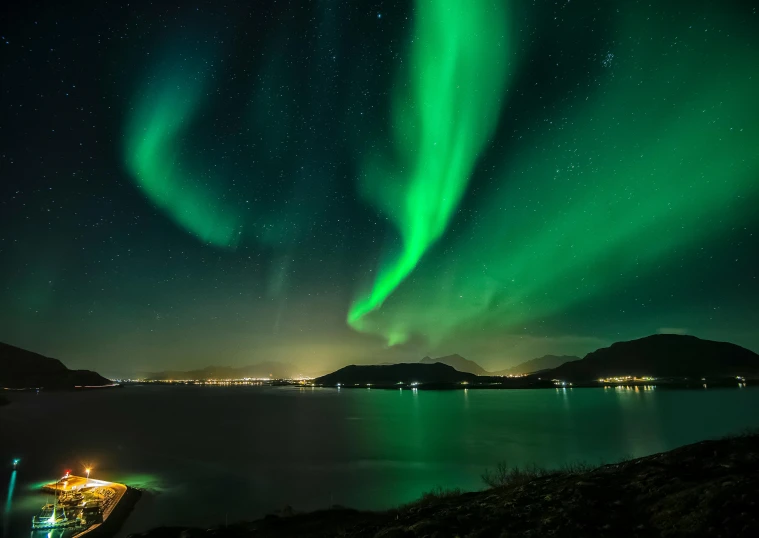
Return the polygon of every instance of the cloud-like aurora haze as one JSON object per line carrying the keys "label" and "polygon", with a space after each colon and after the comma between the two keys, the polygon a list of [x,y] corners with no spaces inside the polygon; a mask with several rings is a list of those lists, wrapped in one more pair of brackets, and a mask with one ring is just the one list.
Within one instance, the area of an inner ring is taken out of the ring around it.
{"label": "cloud-like aurora haze", "polygon": [[[390,164],[387,156],[374,156],[367,161],[360,181],[363,195],[390,218],[400,233],[402,244],[398,253],[379,269],[370,291],[354,302],[348,315],[348,323],[357,330],[372,331],[364,317],[379,307],[412,271],[427,251],[443,234],[464,193],[479,154],[497,124],[499,110],[504,99],[508,53],[506,14],[503,4],[482,0],[463,2],[443,2],[432,0],[417,0],[409,68],[393,96],[392,124],[396,151]],[[387,334],[390,344],[403,342],[405,335],[401,333]]]}
{"label": "cloud-like aurora haze", "polygon": [[[418,334],[434,343],[485,330],[507,331],[518,329],[654,273],[679,250],[724,232],[751,219],[759,186],[759,130],[754,119],[759,117],[759,79],[756,75],[756,47],[744,33],[709,35],[708,41],[695,33],[705,31],[697,19],[681,21],[674,27],[647,18],[643,9],[629,10],[618,16],[614,45],[598,54],[599,74],[587,77],[588,85],[570,90],[559,107],[533,119],[532,131],[491,149],[501,160],[495,167],[497,182],[477,202],[476,215],[445,241],[445,248],[432,252],[415,268],[413,282],[399,285],[442,231],[440,227],[420,249],[407,239],[429,212],[428,204],[438,202],[435,179],[442,180],[440,171],[431,166],[424,168],[439,175],[426,182],[410,183],[401,202],[376,179],[374,195],[404,236],[404,251],[397,263],[381,270],[371,294],[354,305],[349,318],[354,327],[383,336],[392,345]],[[456,204],[446,197],[446,209],[437,210],[449,219]],[[382,309],[363,317],[388,299]],[[429,188],[425,194],[417,190],[420,184]],[[508,111],[500,121],[510,122]]]}
{"label": "cloud-like aurora haze", "polygon": [[234,247],[239,240],[241,217],[232,204],[224,203],[221,196],[222,191],[220,178],[214,176],[193,159],[189,158],[184,138],[191,135],[194,120],[202,104],[207,83],[207,60],[175,53],[157,64],[142,86],[142,90],[132,111],[126,128],[124,153],[126,164],[132,178],[148,199],[166,213],[179,226],[202,241],[218,247]]}

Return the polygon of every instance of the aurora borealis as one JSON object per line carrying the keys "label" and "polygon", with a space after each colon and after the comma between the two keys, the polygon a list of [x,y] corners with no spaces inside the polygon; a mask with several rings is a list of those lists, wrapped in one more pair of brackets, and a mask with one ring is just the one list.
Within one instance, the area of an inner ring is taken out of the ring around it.
{"label": "aurora borealis", "polygon": [[[353,326],[361,328],[363,316],[378,308],[404,279],[410,274],[427,251],[443,234],[464,193],[478,155],[495,126],[501,102],[504,98],[504,83],[508,49],[506,17],[502,6],[482,1],[453,3],[419,0],[415,14],[416,26],[412,42],[408,84],[398,83],[392,113],[396,144],[401,163],[399,169],[374,163],[370,164],[361,181],[366,195],[397,225],[402,241],[401,251],[388,267],[381,267],[371,292],[352,306],[348,319]],[[389,335],[389,344],[398,343],[404,336]]]}
{"label": "aurora borealis", "polygon": [[179,64],[159,65],[150,87],[146,90],[142,101],[138,103],[127,128],[125,158],[131,174],[150,201],[163,210],[183,228],[200,239],[216,246],[226,247],[235,246],[239,236],[239,217],[221,202],[214,186],[219,184],[220,179],[216,177],[204,177],[205,171],[199,171],[200,178],[194,178],[185,170],[198,168],[181,161],[182,153],[177,141],[192,124],[193,115],[198,107],[204,84],[203,64],[190,61]]}
{"label": "aurora borealis", "polygon": [[423,0],[401,3],[320,1],[302,5],[229,3],[167,8],[139,2],[124,10],[95,4],[74,10],[55,4],[13,7],[14,27],[3,29],[2,64],[7,87],[3,98],[2,207],[0,214],[0,340],[64,359],[71,367],[98,367],[110,373],[280,360],[314,371],[353,362],[416,360],[424,355],[459,353],[493,369],[544,354],[582,354],[617,340],[674,330],[759,349],[759,278],[759,127],[759,39],[756,8],[741,1],[644,5],[630,1],[515,2]]}

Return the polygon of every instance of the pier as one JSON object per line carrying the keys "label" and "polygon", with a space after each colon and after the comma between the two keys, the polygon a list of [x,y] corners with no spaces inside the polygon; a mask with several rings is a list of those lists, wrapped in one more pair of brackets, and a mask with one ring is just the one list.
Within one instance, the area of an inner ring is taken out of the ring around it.
{"label": "pier", "polygon": [[72,514],[77,520],[76,532],[72,538],[91,537],[113,534],[121,525],[139,497],[139,492],[123,484],[84,477],[66,475],[58,481],[44,485],[42,490],[56,495],[57,503]]}

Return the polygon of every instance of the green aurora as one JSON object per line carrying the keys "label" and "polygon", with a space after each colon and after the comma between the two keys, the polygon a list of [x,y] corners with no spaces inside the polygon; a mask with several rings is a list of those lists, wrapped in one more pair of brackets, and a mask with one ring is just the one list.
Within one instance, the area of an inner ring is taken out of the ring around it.
{"label": "green aurora", "polygon": [[[429,141],[425,136],[416,153],[425,172],[400,190],[390,190],[374,175],[373,199],[401,229],[404,250],[396,263],[382,268],[371,294],[354,305],[348,320],[356,328],[383,336],[391,346],[419,334],[436,344],[475,332],[518,330],[595,297],[628,286],[642,276],[653,277],[676,251],[747,222],[755,212],[750,200],[759,190],[759,130],[754,119],[759,117],[759,79],[756,75],[756,50],[745,33],[721,34],[698,39],[699,20],[681,20],[674,28],[647,19],[644,10],[628,10],[616,21],[614,46],[598,57],[599,73],[588,85],[569,92],[561,111],[533,119],[538,126],[508,150],[492,148],[504,158],[492,166],[503,180],[478,200],[477,215],[415,270],[413,282],[396,288],[445,229],[490,126],[473,119],[470,126],[484,136],[468,146],[466,165],[454,177],[448,165],[462,156],[423,151]],[[498,110],[496,99],[475,113],[490,121]],[[430,101],[439,105],[437,117],[451,117],[445,101]],[[402,140],[410,139],[396,110],[395,121]],[[490,15],[482,31],[494,36]],[[395,291],[382,310],[362,318],[379,306]],[[445,191],[452,177],[459,178],[451,192]],[[430,85],[426,90],[435,95],[440,86]],[[433,139],[439,125],[425,135]],[[500,121],[510,123],[508,112]],[[393,211],[394,204],[406,211]]]}
{"label": "green aurora", "polygon": [[[108,350],[123,319],[131,319],[149,349],[173,349],[186,326],[194,331],[176,362],[191,352],[198,362],[217,349],[262,349],[276,357],[289,357],[292,348],[320,363],[378,360],[382,353],[397,357],[460,352],[495,365],[544,353],[583,353],[608,342],[668,328],[752,344],[755,310],[746,298],[755,290],[755,208],[759,195],[759,77],[755,74],[759,43],[744,6],[606,4],[582,0],[550,7],[512,2],[418,0],[401,9],[359,14],[340,2],[323,1],[302,12],[293,7],[275,9],[257,32],[219,9],[211,20],[190,12],[167,31],[147,28],[139,47],[124,46],[111,54],[124,57],[122,79],[109,74],[110,87],[134,86],[125,98],[112,94],[107,102],[119,118],[70,151],[69,193],[87,192],[95,178],[109,183],[114,203],[101,205],[99,192],[59,217],[59,188],[35,191],[40,203],[18,206],[51,208],[48,222],[30,219],[9,253],[24,270],[8,268],[6,322],[26,319],[24,342],[36,340],[38,311],[50,323],[59,308],[77,308],[56,340],[75,349],[80,344],[64,339],[82,322],[108,311],[119,313],[96,319],[92,331]],[[117,164],[102,157],[97,171],[81,171],[97,143],[113,131],[120,132]],[[717,327],[708,311],[724,298],[725,309],[734,308]],[[60,296],[56,282],[65,282],[66,297]],[[236,37],[219,30],[230,23]],[[33,177],[45,178],[47,163]]]}
{"label": "green aurora", "polygon": [[221,181],[204,165],[187,158],[188,149],[183,146],[183,137],[192,131],[194,119],[201,105],[206,85],[207,59],[200,60],[174,53],[175,59],[171,61],[172,55],[166,54],[167,61],[159,63],[147,79],[140,98],[133,111],[126,130],[124,154],[128,170],[141,191],[181,227],[201,240],[218,247],[236,247],[240,234],[241,218],[231,205],[220,201]]}
{"label": "green aurora", "polygon": [[[505,9],[497,3],[480,0],[464,3],[420,0],[416,3],[415,28],[407,83],[399,83],[394,95],[392,117],[396,146],[396,162],[388,163],[386,158],[375,157],[369,161],[361,179],[361,189],[364,195],[387,215],[398,229],[402,240],[401,252],[388,264],[381,267],[370,292],[354,303],[348,315],[349,324],[359,330],[369,330],[362,318],[378,308],[413,270],[427,251],[443,234],[465,191],[479,154],[497,124],[498,113],[504,98],[508,45]],[[387,334],[390,345],[405,340],[402,333]]]}

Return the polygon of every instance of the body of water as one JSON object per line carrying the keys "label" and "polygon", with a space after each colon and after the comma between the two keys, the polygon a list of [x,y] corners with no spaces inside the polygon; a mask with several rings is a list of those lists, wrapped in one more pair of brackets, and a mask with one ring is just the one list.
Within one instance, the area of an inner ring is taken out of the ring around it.
{"label": "body of water", "polygon": [[[407,502],[436,487],[482,489],[481,473],[503,461],[513,465],[557,466],[572,461],[600,462],[645,455],[759,426],[759,389],[674,390],[642,389],[478,390],[440,391],[294,388],[290,387],[209,387],[144,385],[119,389],[66,393],[12,393],[12,404],[0,408],[0,447],[2,487],[7,493],[2,512],[4,536],[29,536],[30,519],[46,500],[35,488],[68,470],[80,475],[91,464],[93,478],[117,481],[146,490],[123,528],[121,536],[161,525],[209,525],[254,518],[289,505],[300,511],[339,505],[379,510]],[[17,472],[12,475],[10,461],[14,456],[22,459]]]}

